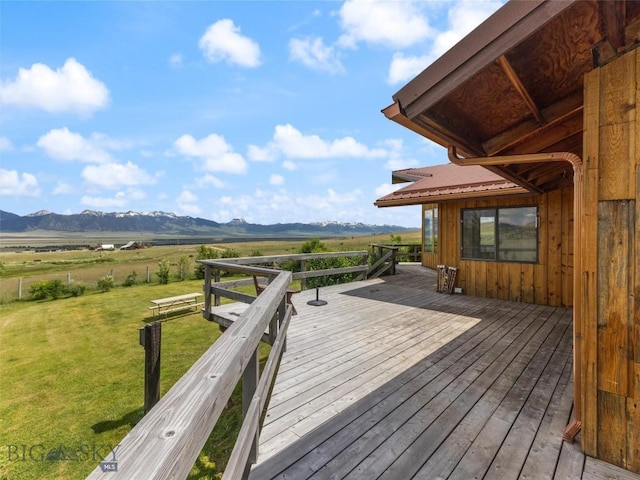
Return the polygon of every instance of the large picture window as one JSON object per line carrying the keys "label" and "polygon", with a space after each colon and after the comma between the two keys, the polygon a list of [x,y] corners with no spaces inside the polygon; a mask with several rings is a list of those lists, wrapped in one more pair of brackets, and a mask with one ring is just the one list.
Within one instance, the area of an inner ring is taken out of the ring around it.
{"label": "large picture window", "polygon": [[536,263],[538,259],[538,241],[537,234],[538,214],[536,206],[521,207],[490,208],[480,209],[462,209],[462,246],[461,250],[462,259],[487,260],[529,263]]}
{"label": "large picture window", "polygon": [[425,205],[424,210],[424,253],[437,253],[438,235],[438,210],[437,205]]}

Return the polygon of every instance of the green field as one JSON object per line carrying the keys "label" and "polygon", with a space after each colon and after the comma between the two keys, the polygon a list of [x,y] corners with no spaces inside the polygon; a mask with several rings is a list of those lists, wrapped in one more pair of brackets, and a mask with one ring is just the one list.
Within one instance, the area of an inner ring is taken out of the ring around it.
{"label": "green field", "polygon": [[[24,282],[52,278],[82,278],[89,286],[113,268],[116,288],[103,294],[90,288],[84,296],[39,301],[29,300],[28,289],[23,289],[23,301],[14,301],[6,296],[0,307],[0,479],[35,479],[84,478],[142,417],[144,351],[138,342],[138,329],[151,319],[148,308],[150,300],[190,292],[202,291],[202,280],[171,281],[168,285],[159,285],[153,276],[149,284],[143,282],[131,287],[121,287],[120,276],[135,269],[141,274],[148,266],[155,270],[158,260],[167,259],[174,267],[185,254],[194,267],[197,246],[173,246],[131,251],[102,252],[80,251],[41,253],[29,252],[0,254],[3,267],[2,288],[22,277]],[[161,381],[163,394],[219,336],[218,326],[205,321],[199,313],[174,318],[163,324],[162,341]],[[240,420],[240,403],[237,391],[193,469],[191,478],[217,478],[229,455]],[[246,255],[259,251],[263,254],[295,253],[303,242],[253,242],[222,245]],[[334,250],[365,250],[369,243],[383,243],[389,240],[389,234],[379,236],[329,240],[323,242]],[[403,231],[403,243],[419,243],[419,231],[409,235]],[[61,453],[78,452],[76,459],[54,460],[51,455]],[[268,347],[262,345],[261,358],[266,357]]]}

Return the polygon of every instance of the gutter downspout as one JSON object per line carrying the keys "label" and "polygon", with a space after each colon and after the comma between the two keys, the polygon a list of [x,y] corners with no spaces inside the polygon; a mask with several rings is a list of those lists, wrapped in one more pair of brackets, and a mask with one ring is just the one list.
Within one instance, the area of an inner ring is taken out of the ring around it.
{"label": "gutter downspout", "polygon": [[490,166],[539,162],[554,162],[563,161],[571,164],[574,172],[574,234],[573,257],[574,261],[573,280],[573,337],[574,375],[574,420],[566,427],[562,439],[573,444],[576,435],[580,432],[582,425],[581,419],[582,395],[581,381],[582,367],[581,363],[582,333],[581,315],[582,301],[580,276],[581,278],[581,229],[583,186],[583,162],[577,155],[567,152],[558,152],[489,157],[463,158],[457,156],[456,146],[451,146],[447,149],[450,162],[460,166]]}

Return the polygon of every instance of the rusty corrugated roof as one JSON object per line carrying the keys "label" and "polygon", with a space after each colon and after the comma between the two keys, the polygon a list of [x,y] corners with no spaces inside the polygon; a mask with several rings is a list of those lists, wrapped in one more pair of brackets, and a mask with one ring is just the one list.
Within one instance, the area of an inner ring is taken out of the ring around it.
{"label": "rusty corrugated roof", "polygon": [[429,167],[408,169],[393,172],[394,178],[413,178],[417,180],[411,184],[378,199],[374,203],[377,207],[411,205],[450,200],[498,195],[508,195],[529,193],[527,190],[482,167],[463,167],[453,164],[446,164]]}

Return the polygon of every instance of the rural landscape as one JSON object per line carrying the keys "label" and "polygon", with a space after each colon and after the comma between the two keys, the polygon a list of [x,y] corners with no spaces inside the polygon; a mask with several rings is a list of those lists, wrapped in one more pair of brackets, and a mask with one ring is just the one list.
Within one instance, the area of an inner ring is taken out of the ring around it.
{"label": "rural landscape", "polygon": [[[66,249],[62,247],[80,237],[52,233],[20,237],[12,246],[3,233],[3,247],[0,251],[1,278],[0,361],[0,409],[2,444],[8,449],[1,459],[0,478],[19,479],[85,478],[100,462],[109,459],[110,452],[143,416],[144,384],[144,349],[140,346],[138,329],[158,319],[149,308],[153,299],[203,291],[203,282],[197,261],[202,258],[252,256],[299,253],[305,246],[328,251],[367,250],[370,244],[395,242],[419,243],[420,231],[404,230],[394,233],[313,239],[296,238],[289,240],[258,239],[215,244],[185,244],[184,239],[174,239],[174,245],[149,246],[131,250]],[[199,311],[176,312],[163,318],[161,377],[161,395],[168,390],[222,333],[215,323],[205,321]],[[241,393],[238,387],[192,470],[190,478],[215,479],[223,471],[241,422]],[[127,235],[112,233],[101,238],[120,238],[123,246]],[[57,241],[60,248],[43,251],[42,246]],[[260,356],[264,362],[269,346],[261,343]],[[150,242],[154,234],[141,234],[137,237]],[[256,294],[252,286],[239,289],[250,294]]]}

